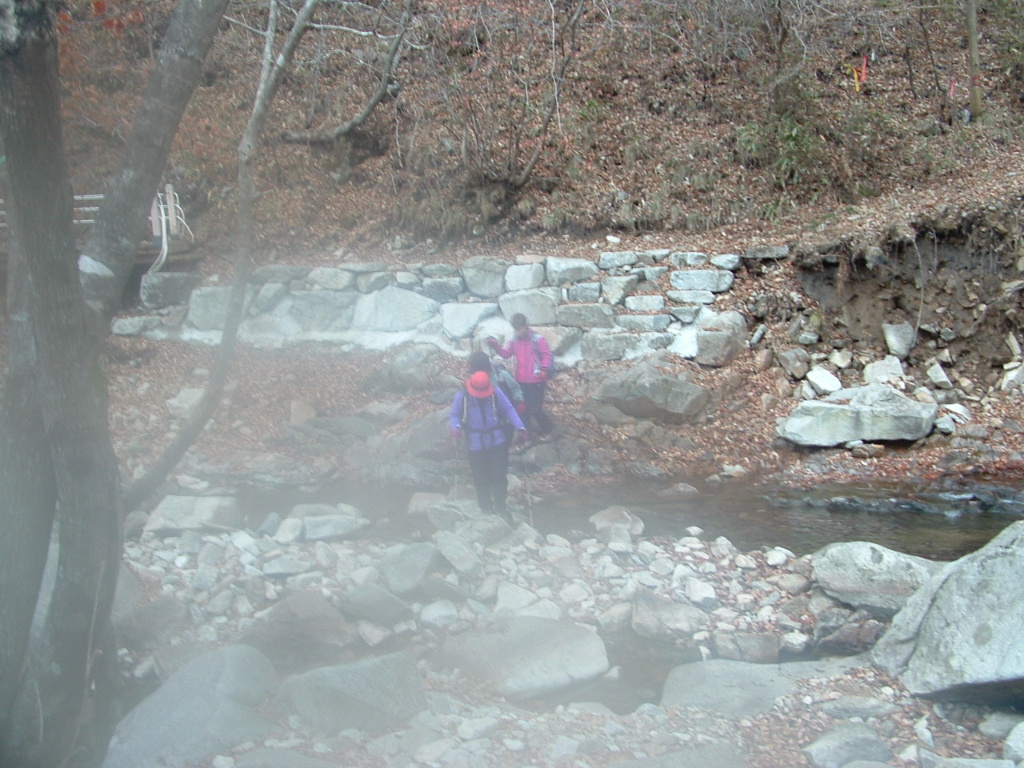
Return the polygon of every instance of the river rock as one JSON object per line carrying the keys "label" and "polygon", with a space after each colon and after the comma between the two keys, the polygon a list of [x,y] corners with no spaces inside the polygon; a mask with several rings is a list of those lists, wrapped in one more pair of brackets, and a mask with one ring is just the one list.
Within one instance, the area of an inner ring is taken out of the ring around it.
{"label": "river rock", "polygon": [[623,538],[629,542],[633,537],[642,535],[645,525],[642,519],[625,507],[615,505],[604,509],[591,515],[588,519],[600,537],[607,543],[612,540],[619,540]]}
{"label": "river rock", "polygon": [[668,423],[684,423],[693,421],[703,415],[710,400],[710,391],[681,377],[662,374],[655,369],[639,364],[634,369],[619,372],[606,379],[596,395],[597,401],[613,405],[627,415],[664,421]]}
{"label": "river rock", "polygon": [[831,730],[821,736],[809,745],[803,748],[804,753],[815,768],[842,768],[855,760],[864,760],[885,762],[892,756],[888,747],[871,726],[864,723],[847,722],[841,723]]}
{"label": "river rock", "polygon": [[502,314],[509,319],[514,313],[521,313],[525,315],[532,326],[553,324],[556,320],[556,311],[561,299],[560,289],[548,286],[529,290],[513,291],[502,294],[499,298],[499,304]]}
{"label": "river rock", "polygon": [[713,293],[719,293],[729,290],[735,279],[733,272],[720,269],[699,269],[695,270],[675,270],[670,273],[670,283],[673,289],[685,290],[709,291]]}
{"label": "river rock", "polygon": [[916,342],[916,332],[913,326],[907,322],[895,324],[882,323],[883,336],[890,354],[901,360],[905,360]]}
{"label": "river rock", "polygon": [[798,381],[804,378],[810,370],[811,364],[810,354],[802,346],[784,350],[776,352],[776,359],[785,372],[793,379]]}
{"label": "river rock", "polygon": [[1019,701],[1024,694],[1024,637],[1019,630],[1024,620],[1024,601],[1012,598],[1019,592],[1020,574],[1024,568],[1024,520],[1012,524],[981,549],[946,566],[911,597],[875,647],[871,659],[894,675],[914,694],[999,705]]}
{"label": "river rock", "polygon": [[582,328],[612,328],[615,324],[614,310],[606,304],[570,304],[568,305],[560,305],[557,310],[556,318],[559,325]]}
{"label": "river rock", "polygon": [[304,517],[304,536],[307,541],[329,540],[349,537],[369,524],[369,520],[356,514],[328,514],[324,515],[312,515]]}
{"label": "river rock", "polygon": [[910,400],[891,387],[879,384],[841,390],[823,399],[801,402],[778,428],[778,435],[798,445],[822,447],[830,447],[858,440],[868,442],[880,440],[912,441],[928,435],[932,429],[938,409],[938,405]]}
{"label": "river rock", "polygon": [[742,752],[733,745],[719,742],[709,744],[702,743],[689,749],[668,752],[657,756],[632,760],[614,762],[615,768],[744,768],[745,764]]}
{"label": "river rock", "polygon": [[256,649],[243,645],[231,645],[200,656],[176,672],[155,692],[138,704],[117,726],[101,768],[180,768],[203,761],[223,750],[245,741],[258,739],[273,731],[274,726],[260,717],[256,710],[276,687],[275,673],[270,661]]}
{"label": "river rock", "polygon": [[277,603],[268,614],[249,626],[241,635],[241,642],[262,652],[271,662],[278,672],[285,673],[304,671],[316,666],[334,664],[340,660],[345,648],[355,640],[355,629],[329,601],[319,594],[307,591],[294,591]]}
{"label": "river rock", "polygon": [[[197,330],[202,331],[218,331],[223,330],[227,316],[230,295],[232,290],[231,286],[201,286],[193,290],[189,298],[186,322]],[[255,292],[251,285],[246,287],[245,305],[250,302]]]}
{"label": "river rock", "polygon": [[941,568],[944,564],[894,551],[870,542],[845,542],[828,545],[813,555],[814,577],[818,584],[827,594],[848,605],[868,610],[876,618],[889,619],[904,605],[909,597]]}
{"label": "river rock", "polygon": [[346,614],[361,619],[366,619],[384,625],[392,625],[410,616],[412,611],[409,605],[377,583],[369,582],[351,588],[341,599],[341,608]]}
{"label": "river rock", "polygon": [[1024,760],[1024,728],[1018,724],[1007,734],[1004,746],[1003,757],[1009,759],[1016,763]]}
{"label": "river rock", "polygon": [[[253,750],[234,758],[232,763],[223,763],[233,768],[337,768],[335,763],[314,758],[296,750],[277,747],[267,747]],[[213,762],[214,768],[220,768],[220,764]]]}
{"label": "river rock", "polygon": [[498,305],[494,303],[474,302],[460,303],[449,302],[441,305],[441,318],[444,332],[453,339],[461,339],[470,337],[480,322],[498,312]]}
{"label": "river rock", "polygon": [[185,530],[202,530],[240,527],[245,523],[236,498],[228,496],[212,496],[202,497],[173,495],[164,497],[150,515],[143,530],[162,536],[180,533]]}
{"label": "river rock", "polygon": [[517,616],[493,629],[448,638],[444,645],[443,653],[454,665],[483,679],[495,687],[500,694],[514,701],[524,700],[598,677],[608,671],[609,665],[604,643],[596,633],[575,623],[528,616]]}
{"label": "river rock", "polygon": [[421,677],[412,654],[404,651],[378,657],[372,657],[354,663],[319,668],[288,678],[282,686],[282,693],[289,698],[296,710],[312,727],[325,734],[334,734],[347,728],[378,732],[400,725],[428,707]]}
{"label": "river rock", "polygon": [[864,383],[868,385],[877,384],[882,384],[900,379],[904,374],[903,366],[899,358],[893,355],[887,355],[881,360],[871,362],[865,365],[862,375]]}
{"label": "river rock", "polygon": [[412,593],[427,576],[437,570],[442,561],[441,554],[435,544],[424,542],[408,544],[398,544],[388,548],[381,559],[378,567],[385,582],[392,593],[402,596]]}
{"label": "river rock", "polygon": [[638,589],[634,598],[631,625],[633,629],[639,636],[650,639],[688,643],[692,645],[692,635],[706,628],[711,621],[705,612],[690,604],[677,602],[670,597],[655,594],[645,589]]}
{"label": "river rock", "polygon": [[527,290],[537,288],[543,285],[545,278],[545,272],[544,265],[539,263],[531,264],[515,264],[508,267],[505,274],[505,287],[509,291]]}
{"label": "river rock", "polygon": [[733,717],[749,717],[768,711],[779,697],[794,693],[797,689],[797,680],[826,677],[841,673],[852,664],[850,659],[828,660],[779,664],[761,664],[719,659],[710,660],[681,665],[672,669],[665,680],[660,702],[662,707],[697,707]]}
{"label": "river rock", "polygon": [[640,255],[634,251],[609,251],[600,253],[598,265],[602,270],[614,270],[632,266],[640,261]]}
{"label": "river rock", "polygon": [[633,273],[632,275],[614,276],[603,277],[601,280],[602,294],[606,302],[612,306],[622,304],[627,296],[629,296],[639,283],[639,277]]}
{"label": "river rock", "polygon": [[119,618],[116,624],[120,641],[128,648],[138,652],[155,649],[165,644],[169,637],[190,625],[190,614],[187,606],[171,595],[163,595],[138,607]]}

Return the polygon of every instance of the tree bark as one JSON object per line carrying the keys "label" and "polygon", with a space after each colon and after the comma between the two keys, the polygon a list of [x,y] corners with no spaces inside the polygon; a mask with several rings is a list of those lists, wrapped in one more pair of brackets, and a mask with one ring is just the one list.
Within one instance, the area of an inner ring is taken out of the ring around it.
{"label": "tree bark", "polygon": [[[0,521],[4,531],[0,565],[0,724],[0,767],[9,765],[3,745],[10,741],[11,714],[23,675],[32,619],[43,576],[56,510],[56,484],[43,429],[42,415],[32,379],[35,357],[27,308],[28,278],[24,257],[18,254],[19,238],[12,220],[8,242],[8,289],[7,294],[9,359],[4,384],[5,397],[0,422]],[[4,99],[0,93],[0,109]]]}
{"label": "tree bark", "polygon": [[84,250],[82,281],[98,333],[106,335],[110,321],[119,309],[123,289],[133,265],[143,231],[142,227],[159,183],[179,123],[202,73],[202,66],[229,0],[194,0],[179,2],[155,62],[118,171],[111,179]]}
{"label": "tree bark", "polygon": [[980,61],[978,33],[977,8],[976,0],[966,0],[966,9],[970,70],[970,103],[971,119],[976,120],[981,117],[983,110],[982,96],[980,78]]}
{"label": "tree bark", "polygon": [[[0,645],[5,665],[0,676],[19,680],[4,684],[0,765],[25,768],[95,764],[97,751],[86,741],[83,716],[87,703],[109,710],[114,681],[97,678],[98,669],[112,670],[115,657],[109,618],[121,549],[118,470],[109,435],[105,383],[99,370],[97,348],[88,333],[71,229],[72,196],[62,143],[54,11],[51,5],[16,4],[0,50],[0,128],[8,160],[8,218],[16,244],[10,254],[16,285],[24,291],[16,302],[27,326],[12,335],[10,357],[16,363],[8,380],[17,386],[6,394],[0,448],[25,476],[13,479],[16,495],[6,487],[0,505],[6,522],[21,534],[16,542],[5,539],[3,595]],[[55,507],[61,541],[58,577],[31,668],[25,665],[24,638],[31,621],[46,554]],[[29,453],[18,457],[22,440],[28,439]],[[7,687],[19,686],[13,705]],[[7,602],[7,592],[25,590]]]}

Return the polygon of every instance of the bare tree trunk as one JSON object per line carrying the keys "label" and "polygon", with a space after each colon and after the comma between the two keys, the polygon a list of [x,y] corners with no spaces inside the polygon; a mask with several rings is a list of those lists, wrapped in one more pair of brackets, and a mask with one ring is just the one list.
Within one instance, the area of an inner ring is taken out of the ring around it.
{"label": "bare tree trunk", "polygon": [[976,120],[981,117],[983,110],[980,76],[980,61],[978,33],[977,8],[976,0],[966,0],[966,10],[970,68],[970,103],[971,119]]}
{"label": "bare tree trunk", "polygon": [[203,64],[229,0],[182,0],[178,5],[157,56],[118,171],[111,180],[84,250],[85,257],[82,280],[90,310],[95,316],[98,332],[105,335],[108,323],[120,307],[120,299],[137,252],[147,211],[156,192],[180,120],[202,73]]}
{"label": "bare tree trunk", "polygon": [[238,205],[236,221],[234,268],[231,294],[217,359],[211,374],[209,384],[189,419],[152,467],[128,489],[125,495],[125,505],[130,508],[148,497],[178,462],[215,411],[224,389],[237,346],[237,334],[245,307],[245,296],[252,265],[252,253],[255,248],[255,221],[253,209],[256,198],[255,179],[255,163],[260,140],[272,102],[294,55],[295,50],[321,0],[307,0],[299,11],[279,54],[273,55],[278,16],[277,0],[271,0],[263,57],[263,66],[251,116],[238,146]]}
{"label": "bare tree trunk", "polygon": [[[9,359],[4,385],[4,405],[0,420],[0,513],[4,534],[0,566],[0,678],[0,767],[9,765],[4,747],[14,736],[11,732],[19,724],[12,722],[11,714],[23,675],[32,619],[43,576],[56,510],[56,486],[43,426],[42,415],[33,380],[36,356],[28,316],[28,274],[24,256],[18,253],[21,238],[15,231],[16,223],[11,220],[12,230],[8,239],[8,289],[7,294]],[[4,98],[0,92],[0,109]]]}
{"label": "bare tree trunk", "polygon": [[[14,425],[15,417],[5,418],[3,428],[28,428],[31,441],[44,434],[48,454],[16,484],[27,492],[22,503],[4,509],[6,519],[26,532],[25,543],[33,549],[17,552],[4,542],[13,585],[38,586],[47,548],[41,538],[44,524],[24,520],[28,515],[53,520],[53,495],[45,491],[54,478],[61,546],[57,581],[40,642],[33,645],[31,670],[12,653],[0,675],[21,674],[16,702],[3,712],[1,764],[20,767],[96,764],[96,744],[87,738],[87,713],[111,710],[114,680],[98,678],[97,670],[112,671],[115,655],[109,618],[121,549],[118,469],[109,436],[105,383],[99,370],[97,348],[89,336],[71,229],[72,199],[62,144],[56,43],[52,6],[18,6],[0,54],[0,128],[7,156],[11,186],[8,215],[17,245],[12,251],[16,276],[23,269],[24,313],[32,333],[13,334],[12,360],[34,360],[25,373],[32,389],[28,411],[34,423]],[[31,625],[30,599],[13,601],[22,614],[9,619]],[[23,629],[15,637],[0,637],[0,646],[13,652],[21,647]],[[0,442],[5,449],[22,436],[3,434]]]}

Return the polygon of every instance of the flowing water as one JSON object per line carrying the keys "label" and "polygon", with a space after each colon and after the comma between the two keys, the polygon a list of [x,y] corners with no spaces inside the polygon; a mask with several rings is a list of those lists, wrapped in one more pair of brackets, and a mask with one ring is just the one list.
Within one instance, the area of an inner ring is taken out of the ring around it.
{"label": "flowing water", "polygon": [[[901,552],[938,560],[952,560],[979,548],[1014,520],[1024,517],[1024,492],[1005,486],[976,484],[966,488],[923,488],[896,484],[822,485],[809,490],[784,490],[739,483],[711,486],[688,498],[666,498],[648,484],[621,483],[526,499],[512,495],[511,500],[539,531],[577,537],[594,533],[588,519],[594,513],[614,504],[625,507],[645,521],[645,537],[681,538],[691,525],[704,529],[703,538],[726,537],[743,552],[767,545],[784,547],[799,555],[808,554],[832,542],[870,541]],[[284,516],[297,503],[350,503],[377,521],[366,534],[384,540],[400,541],[430,535],[428,521],[394,512],[406,509],[411,492],[400,488],[356,486],[341,483],[306,492],[284,489],[243,489],[239,498],[254,528],[272,511]],[[460,488],[463,494],[472,492],[467,483]]]}
{"label": "flowing water", "polygon": [[545,502],[535,516],[543,519],[561,520],[583,531],[592,530],[586,519],[591,511],[616,503],[628,508],[645,521],[645,536],[680,537],[690,525],[704,529],[703,538],[726,537],[742,551],[750,551],[765,545],[782,546],[799,555],[811,553],[832,542],[870,541],[894,550],[937,560],[953,560],[982,546],[1014,520],[1024,516],[1024,495],[1011,488],[991,486],[957,490],[928,489],[895,485],[822,485],[810,490],[783,490],[739,484],[712,487],[691,498],[670,500],[640,488],[623,487],[592,492],[560,495]]}

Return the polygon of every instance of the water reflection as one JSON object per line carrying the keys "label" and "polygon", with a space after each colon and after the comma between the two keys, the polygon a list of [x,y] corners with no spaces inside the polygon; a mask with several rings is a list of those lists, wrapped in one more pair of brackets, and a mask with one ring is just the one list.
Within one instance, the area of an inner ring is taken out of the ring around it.
{"label": "water reflection", "polygon": [[[576,537],[594,535],[588,519],[593,513],[612,505],[625,506],[644,520],[646,537],[683,537],[690,525],[704,529],[704,538],[727,537],[743,552],[766,545],[783,546],[799,555],[811,553],[830,543],[844,541],[871,541],[892,549],[936,560],[952,560],[980,548],[1013,520],[1024,517],[1024,492],[1004,486],[979,485],[968,488],[928,488],[894,485],[822,485],[810,490],[783,490],[738,483],[702,488],[698,497],[666,498],[649,484],[617,483],[597,488],[589,487],[533,499],[528,503],[521,496],[510,499],[520,504],[520,512],[543,534],[554,533]],[[285,517],[292,506],[302,503],[350,503],[378,521],[366,535],[385,540],[399,541],[430,536],[429,524],[423,518],[411,519],[395,510],[406,510],[412,490],[391,486],[363,486],[340,483],[316,489],[242,489],[238,495],[251,527],[257,528],[271,511]]]}
{"label": "water reflection", "polygon": [[700,526],[708,537],[725,536],[744,552],[766,545],[784,546],[799,555],[810,553],[828,544],[841,541],[871,541],[895,550],[937,560],[953,560],[984,545],[1008,524],[1024,515],[1018,490],[994,486],[955,491],[887,486],[830,485],[807,490],[777,490],[737,484],[705,488],[697,498],[667,499],[647,488],[622,485],[555,496],[535,507],[539,527],[591,530],[586,518],[594,511],[616,503],[628,508],[645,521],[645,536],[681,537],[689,526]]}

